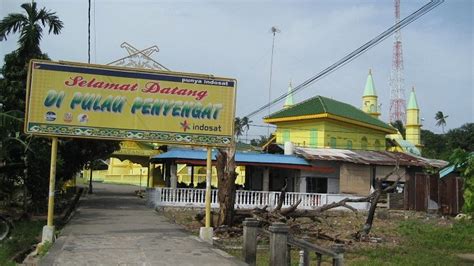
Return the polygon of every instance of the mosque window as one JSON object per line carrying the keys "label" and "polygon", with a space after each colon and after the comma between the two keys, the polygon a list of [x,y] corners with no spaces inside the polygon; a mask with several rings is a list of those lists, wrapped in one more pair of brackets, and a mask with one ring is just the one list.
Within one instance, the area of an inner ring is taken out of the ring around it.
{"label": "mosque window", "polygon": [[310,147],[317,147],[317,130],[315,129],[311,129],[310,132]]}
{"label": "mosque window", "polygon": [[375,144],[375,150],[380,150],[381,148],[381,144],[379,140],[375,140],[374,146]]}
{"label": "mosque window", "polygon": [[361,149],[363,150],[367,150],[368,142],[366,137],[365,136],[361,138]]}
{"label": "mosque window", "polygon": [[335,137],[331,137],[330,140],[329,146],[332,148],[337,148],[337,141]]}
{"label": "mosque window", "polygon": [[352,144],[353,146],[352,141],[352,140],[347,140],[347,144],[346,145],[347,149],[352,150],[352,146],[353,148]]}
{"label": "mosque window", "polygon": [[286,129],[284,130],[283,131],[282,137],[283,143],[290,141],[290,130],[288,129]]}

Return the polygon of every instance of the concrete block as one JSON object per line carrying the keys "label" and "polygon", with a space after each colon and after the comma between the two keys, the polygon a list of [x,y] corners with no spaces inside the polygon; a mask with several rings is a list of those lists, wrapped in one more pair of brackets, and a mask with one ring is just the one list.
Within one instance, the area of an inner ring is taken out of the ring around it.
{"label": "concrete block", "polygon": [[207,242],[212,245],[213,243],[213,228],[211,227],[201,227],[200,230],[200,237],[203,241]]}
{"label": "concrete block", "polygon": [[55,233],[54,235],[55,227],[53,226],[49,226],[45,225],[43,228],[42,233],[42,243],[44,243],[47,241],[51,243],[53,243],[55,240]]}

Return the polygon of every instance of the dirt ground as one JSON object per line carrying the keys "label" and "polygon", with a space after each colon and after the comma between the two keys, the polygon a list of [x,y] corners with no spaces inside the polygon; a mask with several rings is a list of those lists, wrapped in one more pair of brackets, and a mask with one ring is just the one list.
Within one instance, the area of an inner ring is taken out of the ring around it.
{"label": "dirt ground", "polygon": [[[306,218],[300,218],[294,221],[289,222],[291,234],[297,237],[304,237],[309,239],[309,241],[322,246],[329,247],[335,243],[332,241],[317,239],[313,234],[319,230],[326,234],[336,238],[348,241],[345,249],[349,252],[361,249],[383,247],[391,247],[399,245],[402,239],[397,230],[400,221],[411,220],[429,221],[443,227],[448,227],[452,225],[453,221],[452,217],[445,217],[434,214],[430,214],[418,212],[380,209],[376,213],[376,218],[374,219],[373,228],[370,234],[371,241],[367,242],[354,242],[352,235],[360,229],[364,223],[366,218],[366,213],[354,213],[347,211],[327,211],[318,223]],[[171,220],[197,235],[199,234],[199,228],[204,225],[194,218],[198,213],[203,213],[201,209],[166,208],[159,211]],[[217,244],[230,249],[238,249],[241,245],[241,233],[237,232],[227,233],[221,233],[217,232],[215,241]],[[265,235],[259,235],[259,244],[269,243]],[[236,225],[237,228],[241,228],[241,225]]]}

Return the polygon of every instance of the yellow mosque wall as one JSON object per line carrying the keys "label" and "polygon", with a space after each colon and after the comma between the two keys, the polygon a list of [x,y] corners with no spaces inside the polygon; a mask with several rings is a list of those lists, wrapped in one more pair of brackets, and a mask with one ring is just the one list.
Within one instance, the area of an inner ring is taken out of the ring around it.
{"label": "yellow mosque wall", "polygon": [[325,120],[321,121],[311,120],[301,120],[297,121],[274,123],[277,125],[276,134],[276,144],[283,144],[287,141],[293,142],[296,146],[300,146],[316,148],[334,148],[356,150],[385,150],[386,147],[385,138],[386,133],[372,129],[360,126],[333,120]]}
{"label": "yellow mosque wall", "polygon": [[[94,170],[92,177],[93,181],[108,183],[124,184],[128,184],[140,186],[147,186],[148,171],[148,167],[143,167],[139,164],[136,164],[127,160],[122,161],[116,158],[112,157],[109,160],[109,166],[107,170]],[[88,180],[90,176],[90,170],[83,170],[83,177]]]}

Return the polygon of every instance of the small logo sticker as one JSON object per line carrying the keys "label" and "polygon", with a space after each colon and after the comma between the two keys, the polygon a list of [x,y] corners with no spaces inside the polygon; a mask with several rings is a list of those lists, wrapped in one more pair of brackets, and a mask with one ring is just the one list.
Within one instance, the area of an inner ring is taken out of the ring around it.
{"label": "small logo sticker", "polygon": [[46,121],[55,121],[56,119],[56,113],[49,111],[45,114],[45,117]]}
{"label": "small logo sticker", "polygon": [[79,114],[77,118],[80,123],[87,123],[88,121],[88,115],[86,114]]}
{"label": "small logo sticker", "polygon": [[190,129],[190,125],[187,121],[186,119],[184,122],[180,122],[180,124],[182,128],[184,131],[185,132]]}
{"label": "small logo sticker", "polygon": [[72,113],[68,112],[64,114],[64,121],[69,123],[72,122],[73,118],[73,117]]}

